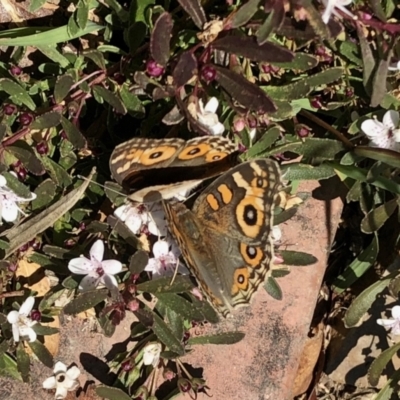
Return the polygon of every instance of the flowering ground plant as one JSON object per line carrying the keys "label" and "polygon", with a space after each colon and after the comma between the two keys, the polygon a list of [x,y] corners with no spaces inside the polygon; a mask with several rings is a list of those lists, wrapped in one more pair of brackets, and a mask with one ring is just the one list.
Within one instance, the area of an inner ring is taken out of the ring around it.
{"label": "flowering ground plant", "polygon": [[[354,299],[343,317],[348,328],[357,325],[378,297],[398,301],[398,271],[386,271],[390,261],[381,262],[383,252],[389,259],[398,247],[399,145],[400,141],[398,71],[400,57],[398,11],[393,1],[308,1],[258,0],[205,4],[196,0],[128,2],[76,0],[52,14],[43,0],[31,1],[26,15],[34,17],[24,28],[13,28],[15,12],[2,24],[10,24],[0,32],[0,45],[7,50],[7,58],[0,58],[0,211],[1,221],[0,232],[0,373],[29,382],[31,354],[55,372],[43,386],[61,398],[78,389],[78,370],[56,362],[45,341],[60,330],[48,325],[61,315],[74,316],[92,310],[102,334],[110,338],[129,313],[137,318],[128,339],[132,345],[115,355],[107,364],[114,383],[96,387],[97,395],[110,399],[170,399],[183,392],[195,399],[199,392],[207,392],[206,383],[187,368],[181,359],[196,344],[233,344],[244,338],[240,330],[194,337],[194,332],[219,321],[219,316],[195,285],[179,248],[170,235],[161,204],[134,204],[128,200],[129,193],[112,179],[109,169],[110,152],[119,144],[134,137],[149,138],[211,136],[228,136],[236,145],[242,161],[271,157],[280,163],[285,187],[283,197],[296,206],[275,205],[274,225],[287,224],[307,195],[301,193],[294,199],[297,188],[306,181],[320,181],[322,198],[342,197],[344,206],[343,219],[330,258],[326,280],[330,299],[343,309],[349,296]],[[264,287],[275,300],[285,297],[277,280],[289,272],[278,264],[310,266],[315,260],[310,249],[293,253],[279,248]],[[398,347],[394,346],[371,366],[372,385]],[[392,319],[378,318],[377,328],[391,327],[393,334],[398,334],[398,310],[391,306]],[[44,290],[30,281],[30,276],[44,276],[51,282]],[[179,200],[189,202],[201,192],[201,187],[190,194],[181,193]],[[159,389],[158,372],[174,386]],[[384,243],[391,242],[390,252],[380,251]],[[354,284],[363,288],[357,299]],[[275,230],[274,239],[286,243]],[[47,24],[39,25],[39,18],[47,18]],[[8,2],[15,11],[18,3]],[[323,192],[328,187],[335,193]]]}

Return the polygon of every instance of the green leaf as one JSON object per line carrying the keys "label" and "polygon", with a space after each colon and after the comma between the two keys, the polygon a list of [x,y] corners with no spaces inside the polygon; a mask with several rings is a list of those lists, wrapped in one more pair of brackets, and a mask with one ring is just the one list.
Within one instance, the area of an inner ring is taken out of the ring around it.
{"label": "green leaf", "polygon": [[237,10],[232,19],[230,23],[231,29],[233,28],[237,28],[246,24],[254,15],[257,11],[259,6],[260,0],[249,0]]}
{"label": "green leaf", "polygon": [[103,99],[114,108],[116,112],[123,115],[127,112],[126,108],[118,96],[109,90],[105,88],[102,86],[97,85],[92,87],[93,91],[93,92]]}
{"label": "green leaf", "polygon": [[95,306],[101,302],[105,300],[108,294],[108,289],[98,289],[86,292],[79,295],[64,307],[64,313],[69,314],[78,314],[83,311],[85,311]]}
{"label": "green leaf", "polygon": [[144,270],[148,263],[149,257],[148,253],[147,252],[142,250],[138,250],[131,258],[129,266],[129,269],[132,274],[139,274],[144,271]]}
{"label": "green leaf", "polygon": [[286,265],[299,266],[306,266],[314,264],[318,261],[318,259],[312,255],[307,253],[294,251],[284,250],[280,251],[280,253],[283,258]]}
{"label": "green leaf", "polygon": [[280,129],[277,127],[272,127],[248,150],[246,154],[248,158],[253,158],[260,154],[264,152],[273,145],[280,135]]}
{"label": "green leaf", "polygon": [[400,156],[399,152],[393,150],[377,148],[370,147],[364,146],[358,146],[351,152],[360,157],[366,157],[377,161],[381,161],[395,168],[400,168]]}
{"label": "green leaf", "polygon": [[[328,162],[328,165],[330,165],[334,168],[341,179],[347,177],[363,182],[367,182],[368,171],[364,169],[353,166],[348,166],[337,163],[332,162]],[[373,181],[369,183],[374,186],[384,189],[396,194],[400,194],[400,185],[390,179],[380,176]]]}
{"label": "green leaf", "polygon": [[69,60],[57,49],[56,45],[49,45],[45,46],[37,46],[37,49],[51,60],[63,68],[67,68],[70,64]]}
{"label": "green leaf", "polygon": [[376,234],[373,239],[367,248],[363,250],[351,264],[346,268],[342,274],[337,277],[333,284],[333,290],[339,294],[349,287],[369,269],[374,263],[378,254],[379,250],[379,245],[378,240]]}
{"label": "green leaf", "polygon": [[128,18],[130,21],[135,22],[141,21],[142,22],[147,26],[148,22],[147,16],[149,12],[149,11],[153,6],[155,4],[155,0],[133,0],[131,3],[130,10]]}
{"label": "green leaf", "polygon": [[59,333],[59,329],[48,326],[45,326],[40,324],[36,324],[31,328],[39,335],[43,335],[41,336],[47,335],[51,335]]}
{"label": "green leaf", "polygon": [[281,62],[271,61],[271,64],[286,69],[302,71],[306,71],[315,68],[318,64],[318,59],[311,55],[304,53],[295,53],[295,56],[293,60],[289,62]]}
{"label": "green leaf", "polygon": [[89,16],[89,1],[87,0],[79,0],[77,6],[75,18],[76,18],[76,22],[78,26],[82,30],[86,28]]}
{"label": "green leaf", "polygon": [[54,91],[54,98],[56,103],[59,104],[63,101],[68,94],[71,88],[74,84],[74,78],[70,75],[61,75],[57,80],[55,84]]}
{"label": "green leaf", "polygon": [[68,139],[71,143],[75,149],[81,149],[86,147],[86,140],[85,138],[77,127],[71,121],[64,117],[61,118],[61,123],[64,130]]}
{"label": "green leaf", "polygon": [[93,22],[89,21],[85,29],[80,29],[72,36],[69,35],[67,25],[54,29],[47,27],[40,27],[18,28],[7,30],[0,32],[0,46],[34,46],[32,47],[50,45],[69,41],[76,38],[104,29],[104,27]]}
{"label": "green leaf", "polygon": [[315,166],[306,164],[296,163],[290,163],[290,164],[285,172],[284,179],[289,181],[300,180],[320,180],[327,179],[333,176],[335,176],[335,172],[331,165],[323,164]]}
{"label": "green leaf", "polygon": [[41,130],[50,128],[59,125],[61,120],[61,114],[55,111],[51,111],[41,115],[34,120],[31,125],[31,129],[36,129]]}
{"label": "green leaf", "polygon": [[171,286],[171,277],[164,277],[145,282],[137,285],[137,291],[151,293],[157,296],[158,294],[163,293],[182,293],[190,291],[194,286],[189,277],[180,275],[176,277]]}
{"label": "green leaf", "polygon": [[202,313],[191,303],[182,297],[174,293],[160,293],[156,296],[162,304],[166,307],[171,309],[180,315],[184,318],[188,320],[200,321],[204,320]]}
{"label": "green leaf", "polygon": [[35,175],[42,175],[45,171],[45,170],[41,162],[37,157],[34,151],[30,145],[24,141],[18,139],[12,146],[7,146],[6,150],[16,157],[23,164],[26,169]]}
{"label": "green leaf", "polygon": [[184,348],[180,341],[175,337],[172,331],[166,323],[157,315],[153,313],[154,322],[151,328],[160,341],[165,344],[168,349],[180,355],[181,356],[185,353]]}
{"label": "green leaf", "polygon": [[71,178],[66,171],[50,158],[46,156],[42,156],[42,161],[52,180],[56,182],[57,186],[66,188],[72,184],[72,180]]}
{"label": "green leaf", "polygon": [[123,102],[128,111],[133,111],[144,115],[145,111],[145,110],[139,98],[134,94],[129,91],[129,87],[127,84],[123,84],[120,90],[120,95]]}
{"label": "green leaf", "polygon": [[147,27],[145,23],[141,21],[132,23],[124,35],[124,39],[128,46],[130,54],[134,55],[137,50],[143,42],[146,37]]}
{"label": "green leaf", "polygon": [[[30,96],[22,86],[8,78],[0,78],[0,90],[4,91],[10,96],[11,96],[13,100],[28,107],[28,108],[33,111],[37,108],[35,104]],[[0,41],[1,44],[1,38]]]}
{"label": "green leaf", "polygon": [[19,343],[17,347],[16,354],[18,370],[19,371],[24,382],[29,382],[30,374],[30,359],[28,354],[26,353],[23,342],[19,342]]}
{"label": "green leaf", "polygon": [[34,342],[27,342],[27,343],[33,352],[42,363],[46,366],[50,368],[52,368],[54,363],[53,358],[51,354],[47,348],[40,342],[37,340]]}
{"label": "green leaf", "polygon": [[34,192],[37,196],[35,200],[32,201],[32,210],[36,210],[41,208],[49,204],[53,200],[56,193],[56,186],[51,179],[47,179],[38,185]]}
{"label": "green leaf", "polygon": [[196,337],[192,337],[188,340],[188,344],[191,345],[215,344],[233,344],[237,343],[243,339],[246,333],[240,332],[227,332],[220,334],[206,336]]}
{"label": "green leaf", "polygon": [[264,288],[269,295],[276,300],[282,300],[283,296],[282,290],[279,285],[275,278],[273,276],[269,276],[266,281],[264,285]]}
{"label": "green leaf", "polygon": [[115,387],[101,386],[97,386],[96,389],[96,394],[101,397],[104,398],[111,400],[132,400],[130,396],[124,392],[122,390]]}
{"label": "green leaf", "polygon": [[393,276],[389,275],[383,279],[379,280],[370,286],[366,289],[353,301],[348,309],[345,314],[344,319],[345,326],[348,328],[356,327],[361,321],[361,320],[372,304],[375,300],[377,295],[381,293],[389,284],[392,277]]}
{"label": "green leaf", "polygon": [[0,376],[10,377],[16,380],[22,381],[22,378],[18,370],[17,364],[15,360],[8,355],[8,354],[4,352],[0,352]]}
{"label": "green leaf", "polygon": [[397,352],[400,350],[400,343],[398,343],[393,345],[389,348],[380,353],[374,361],[371,364],[368,370],[368,381],[371,386],[377,386],[380,378],[386,366]]}
{"label": "green leaf", "polygon": [[361,223],[361,228],[362,232],[369,234],[378,231],[384,224],[387,220],[394,212],[398,206],[397,199],[392,199],[381,205],[369,211],[367,215],[363,219]]}
{"label": "green leaf", "polygon": [[29,12],[33,13],[40,9],[47,1],[48,0],[31,0],[29,7]]}
{"label": "green leaf", "polygon": [[7,187],[11,189],[14,192],[21,197],[26,198],[30,198],[31,196],[31,192],[28,187],[27,187],[22,183],[19,180],[19,179],[12,174],[8,172],[3,172],[3,174],[2,174],[6,179],[7,183]]}
{"label": "green leaf", "polygon": [[394,398],[392,396],[396,390],[396,395],[398,390],[398,385],[400,378],[400,370],[398,370],[389,378],[384,386],[373,400],[389,400]]}
{"label": "green leaf", "polygon": [[105,59],[103,55],[100,51],[96,50],[87,50],[82,53],[82,55],[87,58],[88,58],[94,62],[101,70],[105,70],[106,68],[106,63]]}
{"label": "green leaf", "polygon": [[275,100],[284,100],[289,101],[306,97],[314,88],[321,86],[323,87],[343,77],[344,71],[342,68],[336,67],[318,73],[296,81],[287,85],[279,86],[261,86],[261,88]]}

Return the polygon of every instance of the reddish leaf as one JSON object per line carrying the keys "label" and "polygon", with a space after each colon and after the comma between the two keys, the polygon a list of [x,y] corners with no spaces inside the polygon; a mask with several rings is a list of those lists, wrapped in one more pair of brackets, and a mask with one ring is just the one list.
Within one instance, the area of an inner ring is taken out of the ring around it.
{"label": "reddish leaf", "polygon": [[164,12],[157,20],[154,25],[153,31],[151,35],[150,44],[150,51],[153,59],[160,65],[164,67],[167,65],[168,60],[170,56],[170,38],[172,30],[173,25],[173,21],[171,16],[168,12]]}
{"label": "reddish leaf", "polygon": [[195,56],[189,51],[185,51],[187,52],[182,53],[175,68],[173,72],[174,83],[178,88],[181,87],[189,81],[193,76],[197,74],[197,60]]}
{"label": "reddish leaf", "polygon": [[198,0],[178,0],[178,1],[181,6],[189,15],[192,19],[195,24],[199,29],[203,29],[204,25],[207,21],[204,10]]}
{"label": "reddish leaf", "polygon": [[236,36],[227,36],[215,40],[212,44],[214,48],[233,54],[245,57],[255,61],[272,63],[275,62],[291,62],[294,58],[294,53],[284,48],[268,42],[262,45],[258,44],[255,37],[250,37],[244,36],[240,37]]}
{"label": "reddish leaf", "polygon": [[245,77],[234,72],[216,65],[211,65],[217,72],[216,79],[220,84],[231,96],[245,107],[252,111],[255,111],[261,113],[270,113],[276,111],[276,106],[272,101],[265,93],[265,92],[256,85],[248,81]]}

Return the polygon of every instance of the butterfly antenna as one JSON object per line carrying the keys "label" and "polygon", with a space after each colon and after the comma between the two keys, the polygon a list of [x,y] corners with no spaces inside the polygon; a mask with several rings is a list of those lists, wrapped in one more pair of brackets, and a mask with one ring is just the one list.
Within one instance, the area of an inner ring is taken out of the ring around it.
{"label": "butterfly antenna", "polygon": [[99,186],[107,190],[122,196],[123,197],[128,198],[128,196],[127,194],[112,188],[108,186],[104,185],[86,177],[81,175],[77,175],[78,178],[87,181],[91,182],[91,183]]}

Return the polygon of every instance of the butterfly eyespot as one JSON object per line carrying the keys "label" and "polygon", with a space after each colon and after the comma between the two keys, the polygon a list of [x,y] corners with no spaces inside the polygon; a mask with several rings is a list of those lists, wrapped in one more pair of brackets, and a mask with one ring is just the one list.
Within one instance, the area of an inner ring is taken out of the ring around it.
{"label": "butterfly eyespot", "polygon": [[194,155],[200,153],[201,150],[198,148],[194,148],[187,153],[187,154],[192,155]]}
{"label": "butterfly eyespot", "polygon": [[253,247],[249,246],[246,248],[246,252],[248,256],[250,259],[254,259],[257,255],[257,250]]}
{"label": "butterfly eyespot", "polygon": [[155,159],[160,157],[160,155],[161,157],[163,153],[159,151],[153,153],[148,157],[151,159]]}
{"label": "butterfly eyespot", "polygon": [[244,208],[243,218],[246,224],[252,226],[256,224],[258,219],[257,210],[253,205],[249,204],[247,204]]}

